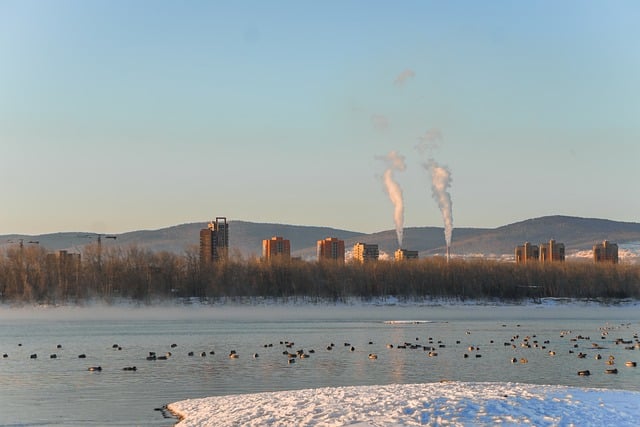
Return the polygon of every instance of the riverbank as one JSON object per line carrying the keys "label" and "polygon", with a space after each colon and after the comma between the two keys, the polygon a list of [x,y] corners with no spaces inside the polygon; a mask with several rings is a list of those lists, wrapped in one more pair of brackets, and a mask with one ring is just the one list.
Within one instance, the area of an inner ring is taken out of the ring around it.
{"label": "riverbank", "polygon": [[494,425],[498,424],[547,426],[559,425],[599,426],[603,425],[634,426],[640,416],[640,392],[594,389],[559,386],[547,386],[512,383],[485,383],[446,382],[442,383],[347,387],[333,387],[292,391],[224,396],[180,401],[168,405],[168,409],[182,419],[176,427],[243,426],[286,426],[290,425],[311,426],[346,425],[365,427],[384,426],[455,425]]}

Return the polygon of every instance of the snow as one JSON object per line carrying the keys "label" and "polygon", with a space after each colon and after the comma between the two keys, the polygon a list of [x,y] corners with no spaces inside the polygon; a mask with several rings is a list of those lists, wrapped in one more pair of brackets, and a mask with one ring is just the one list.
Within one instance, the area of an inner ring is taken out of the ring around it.
{"label": "snow", "polygon": [[362,427],[436,425],[466,426],[471,425],[519,425],[554,426],[558,425],[595,426],[609,425],[624,426],[637,425],[640,414],[640,392],[512,383],[489,383],[444,382],[440,383],[370,386],[336,387],[267,393],[235,395],[186,400],[170,404],[168,409],[182,418],[177,427],[233,426],[341,426],[345,425]]}

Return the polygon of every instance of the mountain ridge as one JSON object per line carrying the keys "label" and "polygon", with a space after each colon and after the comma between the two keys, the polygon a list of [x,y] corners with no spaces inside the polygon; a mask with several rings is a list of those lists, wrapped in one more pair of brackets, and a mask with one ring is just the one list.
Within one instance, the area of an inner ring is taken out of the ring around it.
{"label": "mountain ridge", "polygon": [[[484,256],[499,254],[512,254],[516,246],[527,241],[536,244],[552,239],[565,244],[568,253],[589,250],[594,244],[607,240],[618,243],[640,242],[640,223],[559,215],[551,215],[519,221],[494,228],[478,228],[468,227],[454,228],[451,249],[454,254],[468,255],[475,254]],[[381,252],[392,254],[398,247],[396,232],[391,229],[368,234],[329,227],[254,222],[232,219],[229,223],[231,254],[246,257],[261,256],[262,240],[277,236],[281,236],[291,241],[292,255],[308,259],[314,258],[316,242],[327,237],[336,237],[344,240],[347,251],[357,242],[373,243],[378,244]],[[151,230],[140,230],[110,235],[117,239],[102,239],[103,247],[118,247],[136,246],[143,249],[181,253],[198,250],[200,229],[205,228],[209,222],[193,222]],[[51,251],[63,249],[81,253],[82,247],[97,240],[98,234],[87,232],[58,232],[38,235],[9,234],[0,236],[0,247],[8,247],[23,239],[25,246],[36,240],[41,246]],[[421,257],[445,253],[444,231],[443,227],[426,226],[422,227],[408,227],[404,229],[403,248],[419,251]]]}

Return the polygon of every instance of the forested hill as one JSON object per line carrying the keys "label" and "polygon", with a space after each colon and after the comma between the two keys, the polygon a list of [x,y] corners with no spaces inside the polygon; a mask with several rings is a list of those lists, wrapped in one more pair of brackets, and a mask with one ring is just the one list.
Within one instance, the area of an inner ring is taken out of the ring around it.
{"label": "forested hill", "polygon": [[[640,242],[640,223],[633,223],[564,216],[547,216],[523,221],[492,229],[478,228],[454,228],[452,250],[455,254],[512,254],[516,246],[526,241],[536,244],[553,239],[566,245],[567,251],[590,250],[593,244],[606,240],[618,243]],[[328,237],[344,239],[347,250],[358,241],[378,244],[381,251],[391,254],[398,248],[395,229],[369,234],[324,227],[233,221],[229,223],[231,252],[245,257],[261,255],[261,241],[277,235],[291,240],[292,255],[310,259],[315,256],[316,241]],[[188,250],[196,250],[199,243],[199,230],[207,226],[206,222],[177,225],[157,230],[148,230],[129,232],[116,235],[116,239],[101,239],[104,247],[135,245],[140,248],[155,251],[166,251],[181,254]],[[77,252],[81,251],[83,246],[96,241],[97,235],[84,232],[66,232],[31,236],[23,235],[0,235],[0,247],[8,247],[22,239],[26,246],[31,241],[38,241],[40,245],[48,250],[66,249]],[[421,256],[444,253],[444,233],[442,227],[411,227],[404,230],[403,248],[419,251]]]}

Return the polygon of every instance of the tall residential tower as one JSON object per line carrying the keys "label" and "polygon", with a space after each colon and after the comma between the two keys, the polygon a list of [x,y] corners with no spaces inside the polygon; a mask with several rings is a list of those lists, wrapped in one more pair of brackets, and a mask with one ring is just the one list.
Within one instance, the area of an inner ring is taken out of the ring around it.
{"label": "tall residential tower", "polygon": [[200,259],[201,265],[204,265],[222,260],[226,260],[228,257],[229,241],[229,226],[226,217],[216,217],[215,221],[211,221],[206,229],[200,229]]}
{"label": "tall residential tower", "polygon": [[345,248],[344,241],[337,238],[330,237],[323,240],[317,240],[317,253],[318,261],[322,261],[327,260],[336,261],[344,263],[345,257]]}

